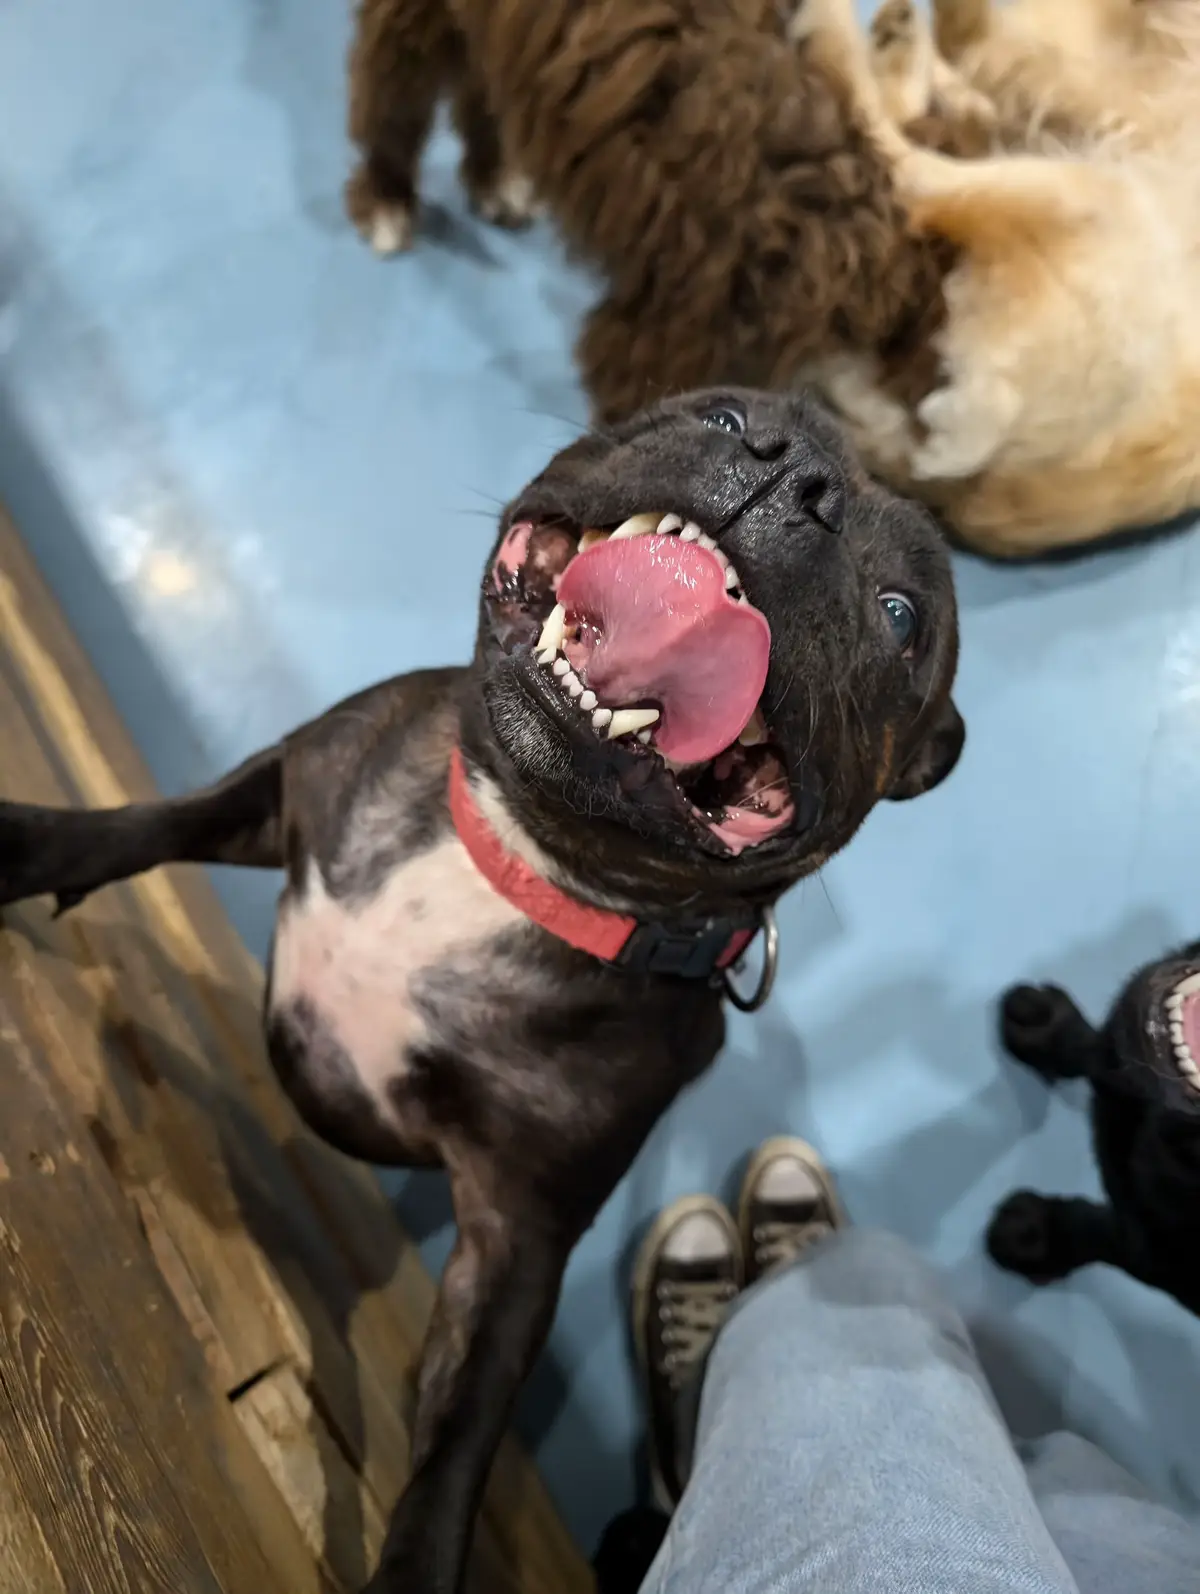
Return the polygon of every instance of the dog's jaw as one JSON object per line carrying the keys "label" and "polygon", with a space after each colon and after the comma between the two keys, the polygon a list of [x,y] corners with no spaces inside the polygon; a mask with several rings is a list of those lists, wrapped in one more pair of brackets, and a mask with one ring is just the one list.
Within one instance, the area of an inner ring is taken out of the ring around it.
{"label": "dog's jaw", "polygon": [[1200,970],[1180,979],[1165,1000],[1165,1008],[1170,1036],[1171,1048],[1182,1082],[1193,1093],[1200,1099]]}

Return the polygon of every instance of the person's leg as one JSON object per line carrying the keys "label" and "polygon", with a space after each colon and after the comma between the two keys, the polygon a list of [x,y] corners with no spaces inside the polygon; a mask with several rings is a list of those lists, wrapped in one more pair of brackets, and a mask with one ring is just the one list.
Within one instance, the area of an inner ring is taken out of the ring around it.
{"label": "person's leg", "polygon": [[1020,1447],[1030,1486],[1047,1526],[1075,1578],[1081,1594],[1195,1594],[1200,1588],[1200,1527],[1155,1501],[1133,1477],[1092,1444],[1072,1434],[1060,1433]]}
{"label": "person's leg", "polygon": [[[830,1594],[1076,1594],[1078,1589],[1044,1523],[976,1360],[965,1328],[926,1266],[897,1239],[851,1229],[816,1245],[810,1259],[774,1274],[742,1298],[727,1321],[708,1361],[691,1479],[645,1587],[645,1594]],[[755,1227],[781,1238],[761,1198],[742,1202]]]}

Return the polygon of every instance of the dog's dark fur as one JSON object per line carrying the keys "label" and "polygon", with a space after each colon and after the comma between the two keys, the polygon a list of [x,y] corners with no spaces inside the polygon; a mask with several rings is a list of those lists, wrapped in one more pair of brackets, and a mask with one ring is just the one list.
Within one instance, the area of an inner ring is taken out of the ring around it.
{"label": "dog's dark fur", "polygon": [[350,131],[364,158],[348,185],[348,211],[368,238],[409,239],[418,161],[438,98],[453,91],[467,143],[462,176],[477,204],[494,218],[519,220],[502,197],[515,172],[527,177],[575,252],[605,273],[609,293],[589,318],[577,350],[582,376],[601,419],[619,418],[665,395],[716,381],[794,387],[809,360],[847,346],[880,355],[905,383],[928,363],[912,357],[938,323],[947,250],[937,242],[913,236],[895,196],[884,160],[867,140],[842,88],[808,45],[789,41],[785,11],[771,0],[593,0],[362,0],[351,66]]}
{"label": "dog's dark fur", "polygon": [[1200,968],[1200,942],[1140,970],[1121,994],[1102,1028],[1094,1029],[1065,992],[1056,987],[1019,986],[1006,993],[1002,1009],[1002,1038],[1007,1049],[1048,1081],[1084,1078],[1091,1084],[1094,1147],[1108,1204],[1015,1191],[996,1209],[988,1233],[988,1251],[1001,1266],[1039,1283],[1060,1279],[1081,1267],[1104,1262],[1172,1295],[1191,1311],[1200,1313],[1200,1093],[1186,1085],[1174,1057],[1163,1004],[1177,983]]}
{"label": "dog's dark fur", "polygon": [[[492,1457],[522,1380],[550,1325],[566,1259],[663,1111],[711,1063],[724,1038],[720,990],[703,981],[625,972],[575,950],[520,917],[474,873],[448,819],[446,769],[457,742],[476,794],[506,838],[576,897],[662,922],[765,906],[845,843],[880,797],[909,798],[940,782],[959,756],[964,730],[949,696],[958,642],[949,563],[928,515],[867,480],[825,414],[806,398],[737,393],[720,398],[745,412],[742,437],[706,425],[713,397],[682,399],[566,449],[503,515],[501,534],[516,521],[606,527],[651,504],[677,509],[717,537],[773,630],[765,704],[769,734],[785,759],[797,817],[789,830],[732,858],[689,814],[665,765],[640,745],[601,741],[536,666],[530,649],[553,595],[497,582],[489,559],[473,664],[410,674],[364,691],[194,796],[107,812],[64,812],[0,803],[0,904],[52,892],[67,906],[107,883],[171,861],[216,862],[286,869],[265,1015],[271,1059],[309,1126],[348,1154],[382,1164],[446,1166],[459,1229],[422,1360],[413,1444],[413,1477],[393,1516],[375,1592],[449,1594],[459,1588],[475,1512]],[[905,592],[920,615],[918,643],[902,655],[879,604],[881,592]],[[344,1040],[360,1017],[360,1051]]]}

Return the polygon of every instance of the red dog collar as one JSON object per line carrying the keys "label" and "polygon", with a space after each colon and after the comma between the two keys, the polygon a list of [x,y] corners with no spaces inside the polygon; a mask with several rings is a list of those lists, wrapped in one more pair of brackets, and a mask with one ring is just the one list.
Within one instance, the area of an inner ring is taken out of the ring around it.
{"label": "red dog collar", "polygon": [[741,922],[721,917],[667,923],[640,920],[578,901],[536,872],[524,859],[508,851],[474,799],[458,747],[450,754],[449,805],[455,829],[474,865],[495,890],[534,923],[575,948],[607,962],[634,971],[674,975],[709,980],[735,963],[758,931],[759,919],[748,914]]}

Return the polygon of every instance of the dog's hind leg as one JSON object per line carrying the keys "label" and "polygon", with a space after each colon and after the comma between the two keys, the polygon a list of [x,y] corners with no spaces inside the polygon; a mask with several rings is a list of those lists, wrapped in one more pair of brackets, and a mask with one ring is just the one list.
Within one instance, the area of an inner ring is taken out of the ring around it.
{"label": "dog's hind leg", "polygon": [[489,1164],[473,1159],[463,1162],[448,1155],[459,1236],[443,1276],[421,1361],[413,1439],[412,1476],[390,1522],[379,1569],[365,1594],[458,1594],[486,1480],[521,1385],[549,1331],[575,1230],[567,1233],[542,1200],[499,1189]]}
{"label": "dog's hind leg", "polygon": [[379,254],[391,254],[408,248],[413,240],[419,162],[439,100],[464,71],[465,45],[442,0],[361,0],[350,60],[349,136],[361,151],[361,161],[346,186],[346,208],[353,223]]}
{"label": "dog's hind leg", "polygon": [[102,810],[65,810],[0,800],[0,906],[42,894],[54,894],[61,912],[103,885],[137,875],[162,864],[181,862],[233,864],[268,868],[282,865],[281,824],[283,748],[278,746],[259,753],[213,786],[186,797]]}

